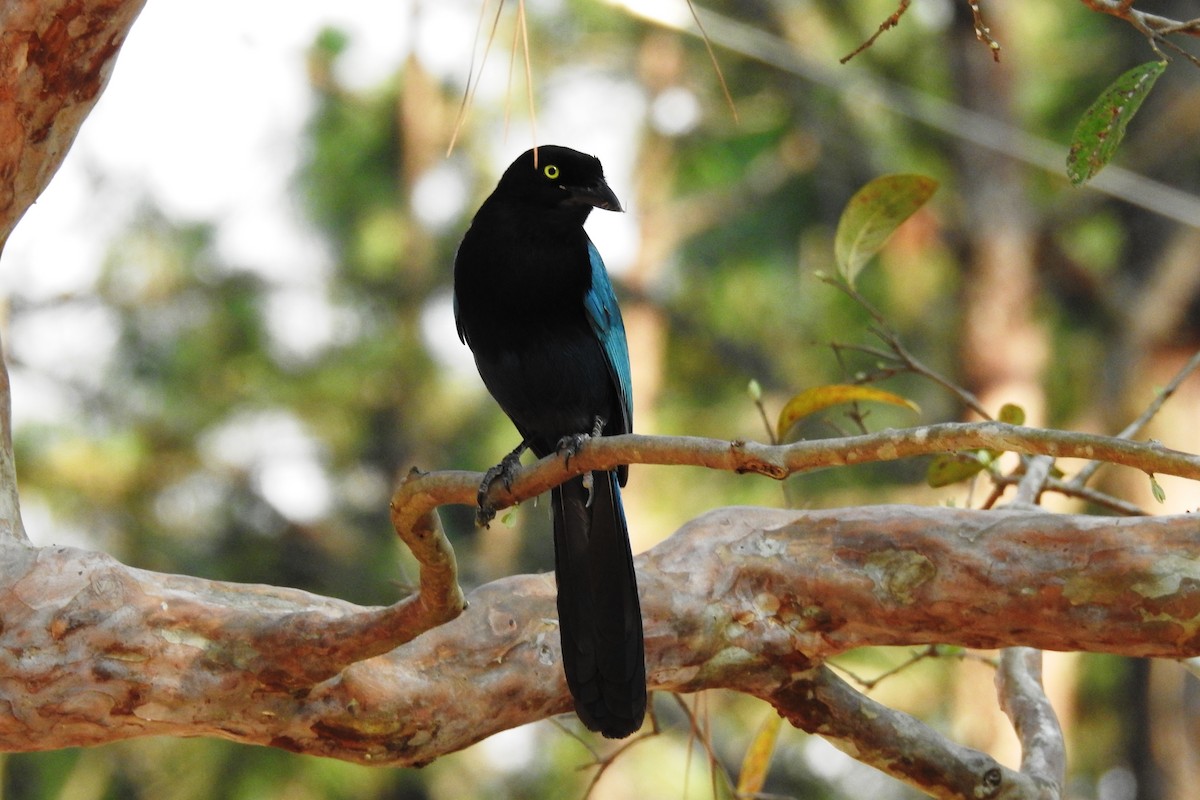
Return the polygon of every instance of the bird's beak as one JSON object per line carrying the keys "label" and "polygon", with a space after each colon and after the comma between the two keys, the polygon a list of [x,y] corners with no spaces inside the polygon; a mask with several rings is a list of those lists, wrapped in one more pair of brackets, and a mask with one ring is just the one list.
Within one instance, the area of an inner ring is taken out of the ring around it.
{"label": "bird's beak", "polygon": [[594,184],[583,187],[569,187],[570,196],[568,201],[575,204],[588,205],[605,210],[620,212],[623,211],[619,199],[604,180],[600,179]]}

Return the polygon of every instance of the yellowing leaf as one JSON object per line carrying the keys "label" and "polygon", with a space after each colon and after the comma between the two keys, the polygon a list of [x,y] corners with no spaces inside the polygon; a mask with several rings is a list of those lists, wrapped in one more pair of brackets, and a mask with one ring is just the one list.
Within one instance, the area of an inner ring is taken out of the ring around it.
{"label": "yellowing leaf", "polygon": [[938,186],[936,181],[926,176],[909,174],[880,176],[867,184],[850,199],[842,213],[835,236],[834,251],[838,271],[849,285],[853,285],[857,275],[865,263],[880,250],[886,241],[899,226],[928,201]]}
{"label": "yellowing leaf", "polygon": [[808,389],[791,398],[781,411],[777,424],[777,438],[781,440],[794,424],[802,418],[835,405],[861,401],[879,402],[908,408],[920,414],[920,407],[910,400],[890,392],[863,385],[839,385],[835,384],[816,387]]}
{"label": "yellowing leaf", "polygon": [[736,797],[752,797],[761,792],[767,775],[769,764],[778,740],[782,719],[778,714],[772,711],[761,725],[744,756],[739,775],[736,793]]}
{"label": "yellowing leaf", "polygon": [[1166,61],[1158,60],[1141,64],[1118,77],[1084,113],[1075,129],[1067,159],[1067,173],[1073,185],[1079,186],[1094,176],[1111,160],[1124,136],[1126,127],[1166,67]]}

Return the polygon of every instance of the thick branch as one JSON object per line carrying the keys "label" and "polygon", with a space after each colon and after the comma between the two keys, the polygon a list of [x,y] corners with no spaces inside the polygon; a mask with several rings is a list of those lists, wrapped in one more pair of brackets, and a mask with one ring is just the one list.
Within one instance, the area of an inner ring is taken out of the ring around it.
{"label": "thick branch", "polygon": [[[92,744],[143,735],[211,735],[367,763],[420,764],[502,730],[569,709],[559,659],[551,576],[515,576],[477,589],[465,614],[389,652],[336,670],[351,638],[364,653],[377,647],[388,610],[360,607],[287,589],[230,584],[130,569],[103,555],[62,548],[38,550],[10,545],[4,549],[0,641],[0,750],[30,750]],[[724,686],[772,700],[830,655],[868,644],[909,645],[937,642],[988,648],[1014,645],[1178,658],[1200,655],[1200,555],[1195,554],[1196,520],[1190,517],[1111,519],[1006,511],[989,512],[886,506],[818,512],[724,509],[701,517],[638,559],[651,688],[688,691]]]}

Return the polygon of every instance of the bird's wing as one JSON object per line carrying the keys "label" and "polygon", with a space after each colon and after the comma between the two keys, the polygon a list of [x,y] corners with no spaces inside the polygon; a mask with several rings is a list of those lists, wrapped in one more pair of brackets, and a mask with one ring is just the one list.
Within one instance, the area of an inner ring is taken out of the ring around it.
{"label": "bird's wing", "polygon": [[612,285],[600,255],[594,244],[588,238],[587,245],[591,269],[591,286],[585,298],[585,305],[591,327],[603,348],[611,377],[618,389],[624,413],[624,425],[620,430],[626,432],[632,432],[632,398],[630,361],[624,326]]}

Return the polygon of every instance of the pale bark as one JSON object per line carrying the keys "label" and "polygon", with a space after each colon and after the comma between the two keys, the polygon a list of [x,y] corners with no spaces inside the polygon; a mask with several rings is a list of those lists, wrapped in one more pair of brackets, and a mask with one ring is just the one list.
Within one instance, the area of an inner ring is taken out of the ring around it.
{"label": "pale bark", "polygon": [[1042,651],[1024,647],[1011,647],[1002,652],[996,681],[1001,707],[1011,720],[1022,746],[1021,771],[1053,796],[1061,795],[1065,782],[1066,760],[1062,728],[1042,686]]}

